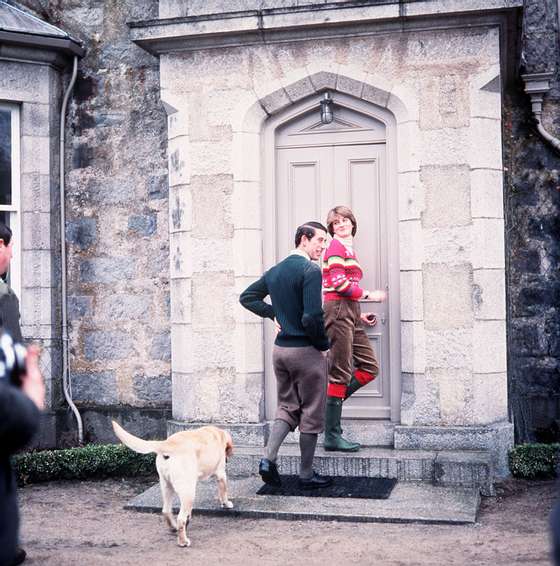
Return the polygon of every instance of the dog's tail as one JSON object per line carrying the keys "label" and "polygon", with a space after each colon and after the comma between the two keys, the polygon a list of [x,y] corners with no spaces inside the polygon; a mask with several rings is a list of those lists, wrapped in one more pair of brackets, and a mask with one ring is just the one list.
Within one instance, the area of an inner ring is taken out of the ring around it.
{"label": "dog's tail", "polygon": [[163,447],[164,441],[148,441],[137,437],[129,433],[113,420],[112,423],[113,429],[116,435],[124,445],[136,452],[144,454],[155,452],[156,453],[163,453]]}

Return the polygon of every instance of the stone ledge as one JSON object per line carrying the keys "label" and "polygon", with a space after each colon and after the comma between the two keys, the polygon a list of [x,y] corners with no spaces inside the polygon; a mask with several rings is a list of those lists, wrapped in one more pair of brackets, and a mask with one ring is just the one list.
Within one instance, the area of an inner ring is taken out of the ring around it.
{"label": "stone ledge", "polygon": [[471,452],[464,451],[460,452],[438,452],[434,461],[434,477],[433,481],[434,485],[445,486],[454,486],[459,485],[465,487],[479,488],[482,494],[486,496],[491,496],[495,495],[495,491],[493,483],[493,468],[491,455],[486,452]]}
{"label": "stone ledge", "polygon": [[402,3],[396,1],[386,4],[365,5],[361,2],[330,3],[323,6],[306,6],[245,11],[129,22],[131,40],[154,55],[211,48],[222,48],[279,42],[385,33],[396,33],[418,29],[443,29],[493,25],[502,26],[505,32],[507,18],[522,6],[522,0],[465,0],[459,4],[440,1],[418,0],[412,8],[405,6],[406,12],[402,14]]}
{"label": "stone ledge", "polygon": [[[265,421],[261,423],[247,424],[225,423],[190,422],[170,420],[167,427],[168,435],[184,430],[192,430],[210,424],[226,429],[231,432],[235,444],[245,446],[264,447],[270,431],[273,421]],[[343,419],[342,424],[346,435],[350,438],[358,439],[363,446],[388,447],[393,447],[394,430],[395,424],[388,422],[374,422],[355,419]],[[297,430],[293,433],[289,433],[283,445],[296,445],[299,441],[299,436]],[[319,445],[322,445],[322,434],[319,438]]]}
{"label": "stone ledge", "polygon": [[492,457],[493,474],[497,477],[509,477],[509,470],[507,458],[507,452],[513,445],[513,424],[508,422],[501,422],[487,425],[469,426],[462,427],[452,426],[395,426],[395,449],[422,450],[431,450],[442,451],[446,450],[459,451],[487,451]]}
{"label": "stone ledge", "polygon": [[[476,489],[436,487],[424,484],[408,483],[398,483],[389,497],[385,500],[341,498],[257,496],[256,492],[263,483],[257,476],[247,478],[229,480],[229,492],[234,505],[234,509],[221,509],[217,501],[217,489],[214,481],[198,482],[197,495],[193,513],[236,517],[270,518],[289,520],[311,520],[365,522],[407,522],[455,524],[475,523],[481,496]],[[145,492],[128,502],[125,508],[143,512],[161,512],[161,491],[158,483]],[[178,501],[176,498],[173,505],[174,512],[178,511]]]}

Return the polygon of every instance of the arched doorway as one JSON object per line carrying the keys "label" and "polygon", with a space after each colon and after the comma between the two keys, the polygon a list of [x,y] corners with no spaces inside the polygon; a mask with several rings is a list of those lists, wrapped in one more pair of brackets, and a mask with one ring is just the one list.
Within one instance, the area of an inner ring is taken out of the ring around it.
{"label": "arched doorway", "polygon": [[[350,206],[356,214],[359,228],[356,240],[356,249],[365,273],[364,286],[369,289],[388,289],[390,300],[383,304],[368,304],[362,307],[377,313],[378,324],[367,332],[381,364],[380,377],[345,403],[343,416],[347,418],[399,422],[400,388],[399,356],[392,355],[392,336],[398,334],[398,263],[396,259],[396,187],[392,180],[394,161],[388,148],[394,129],[394,121],[390,112],[344,94],[334,93],[334,121],[329,124],[322,124],[319,115],[319,96],[294,105],[281,115],[273,118],[267,123],[264,136],[265,174],[264,207],[265,211],[264,258],[266,268],[282,259],[293,247],[293,234],[296,226],[311,219],[325,221],[327,210],[340,203]],[[271,354],[274,331],[266,324],[265,329],[265,401],[267,418],[273,418],[275,407],[275,382],[271,364]]]}

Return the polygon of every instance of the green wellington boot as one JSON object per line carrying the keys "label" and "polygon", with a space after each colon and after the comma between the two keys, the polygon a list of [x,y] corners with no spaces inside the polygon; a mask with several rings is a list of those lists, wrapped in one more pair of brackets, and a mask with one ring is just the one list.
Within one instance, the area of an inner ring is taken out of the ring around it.
{"label": "green wellington boot", "polygon": [[341,425],[340,427],[342,408],[342,399],[328,396],[327,398],[326,417],[324,441],[324,450],[329,451],[356,452],[361,448],[361,444],[348,441],[343,438],[341,434]]}
{"label": "green wellington boot", "polygon": [[348,399],[350,396],[362,387],[363,387],[363,384],[358,381],[355,376],[352,376],[351,380],[347,388],[344,400]]}

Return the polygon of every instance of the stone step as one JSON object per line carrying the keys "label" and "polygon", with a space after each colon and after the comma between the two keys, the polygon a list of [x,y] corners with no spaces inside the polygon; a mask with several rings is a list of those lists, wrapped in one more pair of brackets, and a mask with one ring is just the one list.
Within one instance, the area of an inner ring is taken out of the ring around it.
{"label": "stone step", "polygon": [[[343,498],[261,496],[255,494],[262,484],[259,477],[252,476],[244,478],[229,478],[229,493],[234,505],[234,509],[221,509],[218,503],[216,482],[212,480],[198,482],[194,511],[194,521],[197,514],[204,514],[234,517],[269,518],[291,520],[308,520],[371,522],[408,522],[462,524],[475,522],[480,501],[479,489],[475,488],[434,486],[426,483],[412,482],[398,482],[387,500]],[[124,508],[145,512],[161,512],[161,495],[158,483],[129,502]],[[178,499],[174,500],[174,512],[178,511]]]}
{"label": "stone step", "polygon": [[[315,454],[314,467],[318,473],[331,476],[359,476],[395,478],[401,482],[422,482],[436,486],[476,488],[484,495],[493,495],[492,466],[490,454],[484,451],[438,451],[398,450],[387,448],[362,448],[359,452],[351,453],[326,452],[320,446]],[[259,462],[262,457],[262,448],[253,446],[236,446],[233,457],[228,461],[228,474],[232,477],[242,477],[256,474]],[[297,475],[299,471],[299,447],[294,445],[282,445],[277,463],[281,474],[290,475]]]}
{"label": "stone step", "polygon": [[[387,446],[365,446],[358,453],[347,454],[324,451],[321,445],[322,435],[320,435],[315,464],[318,472],[327,475],[368,475],[372,477],[382,477],[395,478],[401,481],[420,481],[441,486],[478,487],[483,495],[493,495],[494,465],[488,450],[457,450],[453,451],[437,450],[397,449]],[[246,476],[256,473],[268,432],[270,423],[257,423],[259,424],[222,425],[231,432],[234,439],[235,455],[228,464],[229,474],[233,476]],[[281,448],[278,464],[282,474],[297,474],[299,470],[299,448],[297,444],[297,433],[291,433]],[[363,438],[370,424],[364,425],[363,421],[344,421],[345,430],[357,432],[348,438]],[[168,434],[197,428],[205,423],[187,423],[168,420]],[[391,444],[393,431],[392,425],[386,425],[386,429],[376,429],[384,443]]]}
{"label": "stone step", "polygon": [[[383,446],[390,447],[394,446],[394,434],[395,424],[387,421],[374,421],[354,419],[343,419],[342,424],[345,436],[352,440],[356,439],[365,446]],[[229,423],[216,425],[229,431],[232,435],[234,442],[247,445],[264,446],[272,425],[272,420],[256,424],[241,424]],[[185,430],[192,430],[209,423],[196,422],[190,423],[174,420],[168,420],[168,435]],[[299,437],[297,430],[286,437],[285,444],[297,444]],[[319,444],[322,445],[323,435],[319,435]]]}

